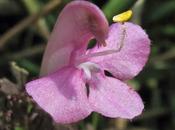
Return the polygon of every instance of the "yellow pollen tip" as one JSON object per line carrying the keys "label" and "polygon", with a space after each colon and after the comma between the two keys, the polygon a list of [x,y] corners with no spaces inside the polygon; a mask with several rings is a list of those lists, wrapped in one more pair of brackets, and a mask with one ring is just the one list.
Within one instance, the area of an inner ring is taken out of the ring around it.
{"label": "yellow pollen tip", "polygon": [[127,10],[129,11],[124,12],[113,17],[113,22],[125,22],[129,20],[132,16],[133,12],[132,14],[132,10]]}

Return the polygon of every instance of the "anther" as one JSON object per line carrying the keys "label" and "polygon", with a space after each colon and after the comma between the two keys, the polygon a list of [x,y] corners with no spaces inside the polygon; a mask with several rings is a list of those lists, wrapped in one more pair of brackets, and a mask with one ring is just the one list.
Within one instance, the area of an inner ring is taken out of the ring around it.
{"label": "anther", "polygon": [[132,10],[127,10],[129,11],[124,12],[113,17],[113,22],[119,22],[123,23],[129,20],[132,16]]}
{"label": "anther", "polygon": [[[132,10],[127,10],[129,11],[124,12],[113,17],[113,21],[116,22],[122,23],[121,24],[121,32],[119,42],[120,43],[116,44],[120,46],[116,49],[107,50],[99,52],[92,53],[78,57],[80,58],[77,59],[81,60],[79,59],[84,59],[88,58],[101,56],[108,55],[115,53],[120,52],[124,45],[124,41],[126,36],[126,28],[124,22],[128,21],[132,16]],[[102,44],[105,48],[106,44],[106,41],[102,42]],[[99,43],[98,46],[99,47],[100,47]]]}

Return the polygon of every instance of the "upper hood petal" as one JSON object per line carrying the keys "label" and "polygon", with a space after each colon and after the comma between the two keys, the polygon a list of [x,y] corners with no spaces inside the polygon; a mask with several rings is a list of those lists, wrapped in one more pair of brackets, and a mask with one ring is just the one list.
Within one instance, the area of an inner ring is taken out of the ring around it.
{"label": "upper hood petal", "polygon": [[82,50],[79,54],[83,53],[86,49],[89,40],[94,37],[101,43],[103,43],[105,39],[108,32],[108,23],[104,15],[100,9],[95,5],[91,3],[90,2],[77,0],[69,3],[66,6],[60,14],[56,23],[54,27],[54,29],[49,40],[43,59],[41,69],[41,75],[45,75],[53,72],[66,65],[70,63],[72,52],[76,50]]}

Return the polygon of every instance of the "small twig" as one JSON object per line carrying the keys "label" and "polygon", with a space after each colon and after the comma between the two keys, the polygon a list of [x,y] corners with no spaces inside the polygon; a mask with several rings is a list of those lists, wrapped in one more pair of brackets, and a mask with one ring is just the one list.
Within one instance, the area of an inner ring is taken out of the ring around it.
{"label": "small twig", "polygon": [[46,46],[42,44],[40,45],[34,46],[23,50],[18,52],[13,53],[9,53],[4,56],[1,57],[1,62],[5,62],[13,60],[17,60],[23,58],[35,56],[35,55],[40,54],[43,52],[44,52],[45,47]]}
{"label": "small twig", "polygon": [[34,55],[41,54],[43,51],[44,53],[45,45],[43,44],[41,45],[33,46],[33,47],[25,49],[16,53],[14,53],[8,56],[8,54],[6,58],[11,60],[14,59],[14,60],[26,57],[36,56]]}
{"label": "small twig", "polygon": [[21,59],[31,57],[33,57],[39,54],[42,54],[44,52],[45,46],[46,45],[41,44],[43,45],[39,45],[25,49],[21,51],[13,53],[7,53],[6,55],[2,56],[1,55],[0,66],[1,66],[6,64],[11,61],[15,61]]}
{"label": "small twig", "polygon": [[19,90],[17,89],[17,85],[8,79],[6,78],[1,78],[0,81],[0,91],[8,95],[9,94],[19,94]]}
{"label": "small twig", "polygon": [[28,26],[35,22],[41,17],[46,15],[57,7],[61,2],[61,0],[55,0],[53,1],[52,1],[47,4],[41,9],[42,10],[38,12],[30,16],[29,16],[23,20],[21,21],[17,24],[11,29],[6,32],[6,33],[1,36],[0,41],[0,49],[2,49],[5,44],[11,39],[12,39],[12,37],[19,33],[28,27],[30,27]]}
{"label": "small twig", "polygon": [[[45,19],[43,18],[42,18],[38,20],[36,24],[37,29],[40,34],[45,38],[48,39],[50,35],[50,33]],[[28,11],[30,14],[31,15],[39,11],[40,11],[41,6],[40,8],[40,2],[35,0],[22,0],[22,1],[26,7]]]}
{"label": "small twig", "polygon": [[23,68],[22,68],[16,64],[17,63],[13,61],[13,62],[10,63],[12,73],[16,80],[16,83],[19,90],[22,90],[25,83],[26,83],[28,75],[29,75],[29,72]]}
{"label": "small twig", "polygon": [[161,116],[165,115],[171,112],[169,108],[160,108],[158,109],[153,109],[145,111],[142,115],[138,117],[133,120],[134,121],[146,120],[155,118]]}
{"label": "small twig", "polygon": [[128,125],[128,120],[124,119],[115,119],[115,129],[118,130],[126,130],[126,129]]}
{"label": "small twig", "polygon": [[126,129],[128,130],[152,130],[150,128],[138,127],[132,127],[130,128]]}
{"label": "small twig", "polygon": [[54,130],[77,130],[77,127],[76,129],[74,125],[62,125],[54,123]]}
{"label": "small twig", "polygon": [[164,61],[175,58],[175,48],[173,48],[169,50],[163,54],[161,54],[150,59],[150,63],[152,64],[156,64],[156,63]]}

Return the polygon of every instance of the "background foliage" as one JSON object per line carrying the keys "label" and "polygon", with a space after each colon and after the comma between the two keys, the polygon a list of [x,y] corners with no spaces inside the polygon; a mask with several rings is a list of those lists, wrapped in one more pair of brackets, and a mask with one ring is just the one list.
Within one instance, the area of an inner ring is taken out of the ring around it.
{"label": "background foliage", "polygon": [[65,130],[69,129],[72,130],[76,129],[85,130],[171,130],[175,129],[175,59],[175,14],[175,0],[168,0],[164,1],[160,0],[91,0],[102,9],[110,22],[112,17],[113,16],[125,10],[132,8],[134,12],[133,22],[141,25],[147,32],[152,42],[152,49],[150,59],[145,68],[136,78],[129,82],[131,84],[136,88],[141,95],[145,104],[145,110],[142,115],[131,121],[120,119],[107,119],[95,113],[93,114],[85,120],[77,124],[69,126],[63,126],[53,123],[50,117],[44,112],[37,107],[27,95],[24,90],[24,83],[28,80],[36,78],[39,72],[41,60],[46,43],[60,10],[71,0],[0,0],[0,80],[0,130]]}

